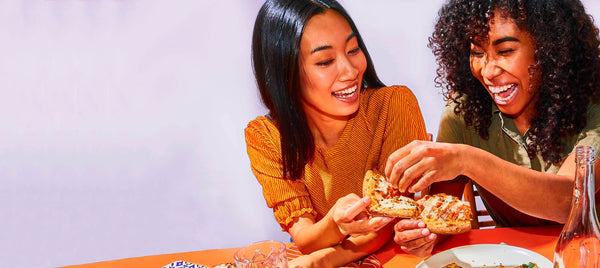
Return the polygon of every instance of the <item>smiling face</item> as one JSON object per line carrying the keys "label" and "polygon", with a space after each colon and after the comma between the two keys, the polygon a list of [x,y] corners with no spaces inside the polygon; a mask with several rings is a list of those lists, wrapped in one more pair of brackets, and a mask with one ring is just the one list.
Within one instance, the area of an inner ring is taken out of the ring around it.
{"label": "smiling face", "polygon": [[367,66],[366,58],[358,44],[357,37],[344,17],[332,10],[327,10],[326,13],[313,16],[308,22],[301,38],[299,58],[300,70],[300,93],[304,110],[309,120],[318,120],[322,118],[328,118],[346,120],[359,109],[359,95],[362,78]]}
{"label": "smiling face", "polygon": [[534,43],[529,33],[520,29],[511,18],[502,16],[500,12],[495,12],[494,18],[489,25],[488,39],[480,42],[473,40],[471,46],[470,66],[473,75],[482,83],[497,105],[501,112],[513,118],[518,125],[520,121],[521,126],[528,128],[530,119],[534,116],[535,108],[536,94],[538,87],[534,82],[530,71],[536,62]]}

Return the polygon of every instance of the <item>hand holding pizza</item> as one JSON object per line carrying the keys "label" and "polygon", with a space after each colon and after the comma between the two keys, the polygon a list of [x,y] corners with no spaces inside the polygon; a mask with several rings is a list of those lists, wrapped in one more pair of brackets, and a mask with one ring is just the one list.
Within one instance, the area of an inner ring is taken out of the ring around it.
{"label": "hand holding pizza", "polygon": [[[376,171],[370,170],[366,172],[363,184],[363,196],[370,197],[371,201],[366,210],[372,215],[384,215],[401,218],[410,218],[418,220],[412,223],[424,223],[416,225],[412,228],[407,228],[411,225],[398,225],[401,232],[407,229],[422,228],[427,227],[428,231],[438,234],[456,234],[465,232],[471,229],[471,219],[472,215],[469,203],[453,196],[442,193],[431,195],[425,195],[416,201],[409,197],[403,195],[397,190],[393,188],[383,175]],[[401,242],[413,240],[405,237],[400,237]],[[423,233],[423,236],[430,235]],[[403,232],[401,236],[407,234]]]}
{"label": "hand holding pizza", "polygon": [[432,251],[435,244],[434,243],[438,236],[434,233],[432,233],[426,228],[426,224],[420,220],[406,219],[401,219],[394,227],[394,241],[400,246],[403,251],[418,257],[424,257],[429,255]]}
{"label": "hand holding pizza", "polygon": [[385,169],[385,173],[391,184],[396,187],[402,192],[418,192],[423,190],[434,182],[450,180],[464,173],[465,167],[468,161],[464,161],[464,156],[468,155],[468,150],[463,150],[464,146],[459,144],[439,143],[435,142],[415,140],[409,144],[397,150],[390,155],[387,161]]}
{"label": "hand holding pizza", "polygon": [[370,218],[366,212],[366,208],[370,203],[371,201],[369,197],[361,198],[355,194],[350,194],[339,199],[333,207],[332,210],[333,214],[332,215],[333,220],[343,235],[348,235],[355,237],[377,231],[393,220],[389,217],[374,217]]}

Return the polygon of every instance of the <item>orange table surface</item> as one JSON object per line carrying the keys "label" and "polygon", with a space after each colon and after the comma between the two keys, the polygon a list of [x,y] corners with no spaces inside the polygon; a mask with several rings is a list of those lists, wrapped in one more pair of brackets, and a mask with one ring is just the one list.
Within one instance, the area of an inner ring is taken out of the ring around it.
{"label": "orange table surface", "polygon": [[[500,243],[525,248],[541,254],[550,260],[553,260],[554,247],[563,225],[552,225],[550,226],[526,227],[498,228],[474,230],[450,237],[438,245],[434,250],[433,254],[459,246],[479,244],[496,244]],[[219,249],[180,253],[157,255],[131,258],[101,262],[80,265],[66,266],[72,268],[93,268],[97,267],[108,268],[162,267],[172,262],[180,260],[201,265],[211,266],[229,262],[233,262],[233,255],[237,247],[229,249]],[[415,257],[403,252],[398,245],[391,241],[374,254],[386,267],[414,267],[424,259]]]}

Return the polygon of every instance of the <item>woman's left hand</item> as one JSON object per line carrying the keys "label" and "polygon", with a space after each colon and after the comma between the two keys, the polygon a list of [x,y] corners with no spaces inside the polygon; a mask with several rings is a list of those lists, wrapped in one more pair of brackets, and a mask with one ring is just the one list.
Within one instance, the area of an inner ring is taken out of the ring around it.
{"label": "woman's left hand", "polygon": [[402,219],[394,227],[394,241],[400,246],[403,251],[418,257],[424,257],[429,255],[433,249],[437,235],[430,232],[422,221],[409,219]]}
{"label": "woman's left hand", "polygon": [[366,212],[366,208],[371,202],[369,197],[360,198],[355,194],[350,194],[339,199],[338,200],[332,209],[333,213],[332,216],[333,220],[343,235],[348,235],[355,237],[377,231],[393,220],[393,218],[387,217],[377,217],[369,218]]}
{"label": "woman's left hand", "polygon": [[402,192],[416,192],[421,191],[433,183],[440,181],[452,180],[459,175],[464,174],[465,160],[469,153],[469,150],[462,150],[464,146],[460,144],[441,143],[415,140],[409,144],[397,150],[389,156],[385,169],[385,174],[392,185],[396,186]]}

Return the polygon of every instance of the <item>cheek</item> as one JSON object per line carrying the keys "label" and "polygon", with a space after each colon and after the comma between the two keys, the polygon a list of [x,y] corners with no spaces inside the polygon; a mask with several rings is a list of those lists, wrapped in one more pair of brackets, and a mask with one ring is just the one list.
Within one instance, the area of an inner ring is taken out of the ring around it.
{"label": "cheek", "polygon": [[481,69],[481,64],[476,60],[471,59],[470,62],[470,68],[472,75],[476,78],[481,81],[482,80]]}
{"label": "cheek", "polygon": [[355,67],[359,72],[359,76],[362,77],[365,71],[366,71],[367,65],[366,57],[363,55],[365,54],[361,54],[361,56],[356,58],[353,62],[353,64]]}

